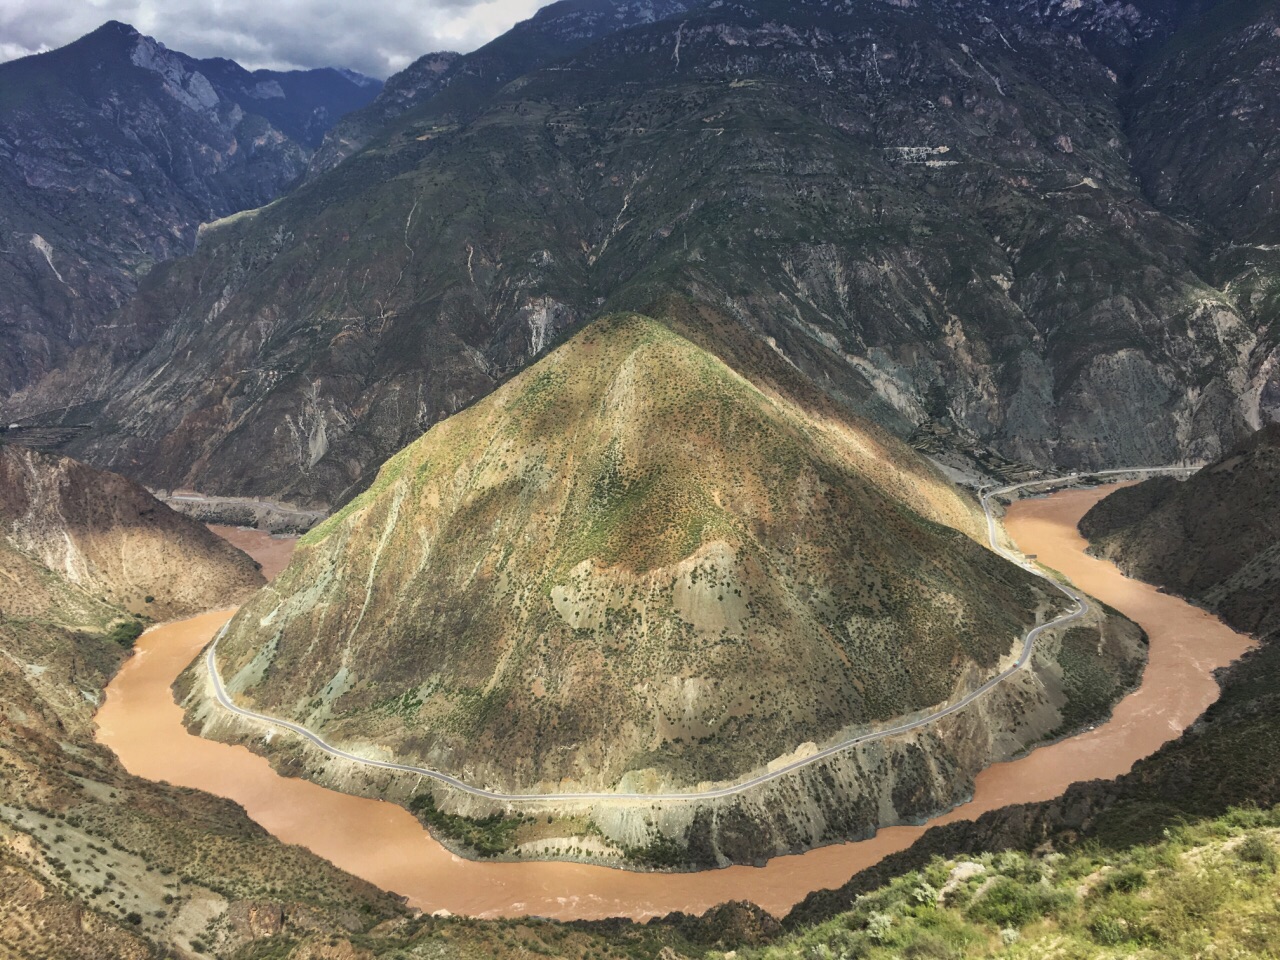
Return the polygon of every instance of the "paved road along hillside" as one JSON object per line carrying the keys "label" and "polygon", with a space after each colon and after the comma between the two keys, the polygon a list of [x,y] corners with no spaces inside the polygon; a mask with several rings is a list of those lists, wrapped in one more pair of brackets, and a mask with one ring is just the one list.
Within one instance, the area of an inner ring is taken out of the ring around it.
{"label": "paved road along hillside", "polygon": [[[856,747],[919,729],[962,710],[1028,665],[1038,637],[1047,630],[1063,627],[1081,619],[1090,609],[1089,601],[1076,590],[1041,572],[1036,566],[999,544],[999,528],[991,507],[993,499],[1031,487],[1062,485],[1064,478],[1053,478],[980,491],[980,501],[985,512],[990,546],[996,552],[1046,581],[1072,601],[1074,609],[1032,629],[1024,636],[1020,655],[1015,663],[957,701],[908,722],[855,736],[772,770],[728,786],[671,793],[636,793],[626,792],[510,794],[477,787],[445,773],[412,765],[364,757],[331,745],[314,732],[298,724],[243,708],[234,703],[223,683],[216,661],[217,643],[228,627],[224,626],[206,652],[206,666],[218,703],[224,708],[242,718],[296,734],[327,754],[366,766],[429,778],[474,796],[510,804],[525,802],[662,801],[703,801],[736,795]],[[1195,467],[1144,467],[1095,472],[1089,476],[1116,476],[1193,473]]]}

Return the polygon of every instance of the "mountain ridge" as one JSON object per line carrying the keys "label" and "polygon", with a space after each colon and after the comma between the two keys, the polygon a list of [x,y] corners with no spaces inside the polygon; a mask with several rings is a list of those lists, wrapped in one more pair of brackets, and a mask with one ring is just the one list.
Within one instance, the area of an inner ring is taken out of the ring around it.
{"label": "mountain ridge", "polygon": [[480,48],[465,55],[444,51],[425,54],[403,71],[387,79],[386,92],[366,108],[350,115],[331,131],[309,167],[308,176],[313,178],[327,171],[378,137],[388,126],[407,113],[430,104],[438,95],[449,102],[446,108],[457,119],[465,118],[485,96],[533,69],[545,66],[608,34],[635,24],[666,19],[703,5],[703,0],[555,0]]}
{"label": "mountain ridge", "polygon": [[[539,355],[556,336],[609,309],[649,311],[672,295],[721,312],[733,337],[768,342],[818,386],[903,436],[930,422],[975,438],[1015,461],[1066,469],[1211,456],[1275,412],[1277,364],[1271,310],[1259,311],[1222,266],[1209,268],[1200,229],[1151,207],[1132,174],[1121,83],[1114,72],[1052,18],[964,3],[905,8],[868,3],[859,18],[815,4],[759,3],[712,7],[612,34],[501,89],[475,107],[453,86],[394,120],[370,145],[271,208],[207,236],[196,256],[158,275],[115,320],[131,334],[107,346],[114,372],[95,374],[78,394],[95,428],[68,448],[78,455],[138,471],[150,483],[335,506],[371,480],[373,467],[436,421],[483,396]],[[180,351],[201,368],[179,372],[168,360]]]}
{"label": "mountain ridge", "polygon": [[[4,520],[4,540],[12,548],[88,595],[155,620],[190,615],[247,595],[265,583],[253,562],[200,524],[174,513],[133,482],[106,474],[72,460],[0,442],[0,514]],[[221,569],[222,575],[211,580],[206,574],[174,579],[172,563],[179,552],[194,569]]]}
{"label": "mountain ridge", "polygon": [[375,91],[333,70],[249,73],[227,59],[196,60],[174,51],[118,21],[111,21],[64,48],[0,64],[0,293],[0,403],[58,369],[76,348],[115,329],[105,318],[131,296],[140,281],[156,264],[192,251],[199,223],[272,201],[300,177],[321,133],[343,112],[371,99]]}

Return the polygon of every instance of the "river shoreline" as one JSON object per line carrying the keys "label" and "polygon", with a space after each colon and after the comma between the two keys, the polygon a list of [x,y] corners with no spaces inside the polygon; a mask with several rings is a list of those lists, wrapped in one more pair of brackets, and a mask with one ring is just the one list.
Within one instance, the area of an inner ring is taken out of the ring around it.
{"label": "river shoreline", "polygon": [[[99,716],[100,740],[115,749],[132,772],[232,797],[279,839],[302,844],[353,873],[404,896],[415,908],[481,916],[539,915],[561,919],[597,919],[616,915],[641,920],[676,910],[695,914],[730,899],[748,899],[779,915],[813,890],[840,885],[855,873],[912,844],[928,827],[973,817],[1005,805],[1053,798],[1076,780],[1116,776],[1181,732],[1218,694],[1212,670],[1236,658],[1251,642],[1185,602],[1123,577],[1112,565],[1088,556],[1074,523],[1106,490],[1094,488],[1018,502],[1010,507],[1007,528],[1022,548],[1142,625],[1152,640],[1152,661],[1139,689],[1117,705],[1108,723],[987,769],[977,777],[973,800],[920,825],[887,827],[868,840],[836,844],[770,860],[764,867],[737,866],[703,873],[640,873],[568,862],[466,861],[442,846],[404,809],[384,802],[335,793],[308,781],[282,777],[249,750],[192,737],[181,725],[181,711],[172,700],[168,686],[225,621],[226,615],[210,614],[148,632],[139,643],[139,651],[108,689],[107,702]],[[1190,662],[1191,674],[1167,672],[1180,662]],[[1124,606],[1141,607],[1138,616]]]}

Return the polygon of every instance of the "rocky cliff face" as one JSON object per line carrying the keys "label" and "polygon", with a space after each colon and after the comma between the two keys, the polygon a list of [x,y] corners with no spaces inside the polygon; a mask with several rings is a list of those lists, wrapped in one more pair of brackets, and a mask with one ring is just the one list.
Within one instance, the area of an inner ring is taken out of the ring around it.
{"label": "rocky cliff face", "polygon": [[[131,332],[103,319],[131,295],[141,279],[158,263],[192,251],[199,224],[271,201],[304,172],[311,152],[338,116],[367,102],[377,93],[378,82],[328,69],[301,73],[249,72],[228,60],[198,61],[169,49],[123,24],[110,23],[62,50],[0,64],[0,401],[10,416],[22,406],[9,395],[44,378],[93,335],[128,341]],[[55,388],[37,403],[61,404]]]}
{"label": "rocky cliff face", "polygon": [[[832,407],[807,409],[753,383],[660,322],[625,315],[596,322],[482,402],[448,419],[386,464],[372,488],[304,538],[289,570],[242,610],[218,645],[220,671],[232,693],[261,710],[306,724],[349,749],[377,751],[508,792],[665,791],[735,780],[878,723],[956,699],[1007,664],[1025,631],[1052,603],[1033,577],[982,546],[974,506],[900,442]],[[591,815],[623,847],[645,847],[651,830],[689,845],[698,860],[755,859],[925,813],[958,799],[975,771],[1060,727],[1065,699],[1052,653],[1038,667],[947,727],[837,761],[739,800],[714,805],[676,804],[662,814],[599,804]],[[1117,655],[1122,673],[1141,657],[1135,635],[1086,644],[1087,658]],[[235,731],[220,708],[201,701],[196,713],[216,731]]]}
{"label": "rocky cliff face", "polygon": [[[717,311],[728,340],[770,344],[821,390],[904,435],[924,421],[943,419],[1017,459],[1070,468],[1210,456],[1274,414],[1279,395],[1268,287],[1255,298],[1231,278],[1249,271],[1210,260],[1201,228],[1156,206],[1136,182],[1126,74],[1188,14],[1182,5],[1052,4],[1015,10],[969,1],[855,7],[761,2],[722,4],[622,30],[499,89],[450,84],[383,130],[377,142],[269,209],[209,233],[196,256],[156,275],[115,321],[136,335],[84,355],[74,371],[115,367],[108,383],[77,392],[96,433],[72,449],[163,485],[336,504],[370,481],[374,465],[538,356],[563,332],[612,307],[653,309],[671,296]],[[447,73],[476,77],[478,61],[463,57]]]}

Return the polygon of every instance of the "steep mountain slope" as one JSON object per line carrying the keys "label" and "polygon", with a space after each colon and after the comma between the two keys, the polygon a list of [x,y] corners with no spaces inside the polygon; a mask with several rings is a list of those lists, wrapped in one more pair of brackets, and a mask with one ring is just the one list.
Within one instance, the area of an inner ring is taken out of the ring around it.
{"label": "steep mountain slope", "polygon": [[327,68],[288,71],[256,70],[251,72],[225,57],[190,61],[189,66],[205,75],[220,95],[238,101],[244,109],[265,119],[278,131],[310,152],[319,148],[330,129],[345,116],[368,105],[382,92],[382,82],[347,69]]}
{"label": "steep mountain slope", "polygon": [[199,224],[269,202],[300,175],[324,132],[341,114],[367,103],[378,92],[378,82],[333,70],[250,73],[229,60],[196,61],[114,21],[60,50],[0,64],[0,349],[0,400],[11,412],[8,395],[48,374],[93,333],[128,336],[116,328],[103,329],[103,317],[127,298],[154,264],[192,251]]}
{"label": "steep mountain slope", "polygon": [[1280,174],[1276,143],[1280,133],[1280,64],[1274,43],[1280,34],[1280,3],[1228,0],[1167,43],[1145,65],[1132,96],[1131,123],[1135,167],[1147,191],[1162,208],[1203,220],[1223,239],[1243,244],[1262,245],[1275,243],[1280,234],[1276,189]]}
{"label": "steep mountain slope", "polygon": [[1280,251],[1277,247],[1277,138],[1280,134],[1280,65],[1274,47],[1280,32],[1280,3],[1228,0],[1161,47],[1144,65],[1132,96],[1129,129],[1134,143],[1134,166],[1146,193],[1165,209],[1203,222],[1215,249],[1207,275],[1224,291],[1260,336],[1250,362],[1252,388],[1263,416],[1252,425],[1275,419],[1280,405]]}
{"label": "steep mountain slope", "polygon": [[[373,488],[303,540],[297,560],[271,591],[246,607],[218,648],[231,686],[265,707],[319,723],[340,739],[375,738],[404,755],[440,762],[512,789],[565,780],[609,786],[629,771],[653,769],[667,783],[733,778],[811,739],[821,741],[846,725],[890,717],[945,700],[971,664],[987,673],[1011,650],[1036,603],[1028,578],[936,519],[974,527],[962,500],[881,445],[833,424],[811,426],[800,412],[759,393],[713,358],[651,320],[617,319],[595,325],[489,399],[441,424],[385,466]],[[909,513],[913,485],[940,504],[929,523]],[[316,635],[336,640],[317,650]]]}
{"label": "steep mountain slope", "polygon": [[289,932],[352,933],[398,912],[392,899],[302,850],[280,844],[227,801],[134,778],[93,737],[93,714],[141,625],[129,608],[143,589],[156,595],[153,604],[138,596],[137,607],[155,616],[183,616],[239,602],[263,581],[249,558],[212,536],[203,526],[171,512],[129,481],[54,457],[0,444],[0,770],[0,952],[7,956],[152,957],[159,951],[189,954],[217,945],[221,955],[263,936]]}
{"label": "steep mountain slope", "polygon": [[388,78],[372,102],[340,119],[325,135],[322,143],[313,155],[308,166],[308,176],[313,177],[328,171],[367,144],[381,129],[416,105],[427,101],[440,91],[449,78],[461,55],[450,51],[442,51],[423,55],[402,71]]}
{"label": "steep mountain slope", "polygon": [[348,116],[332,129],[309,165],[312,177],[331,169],[374,139],[392,120],[427,103],[444,90],[451,88],[446,102],[455,119],[464,119],[495,91],[528,72],[572,54],[596,40],[631,26],[666,19],[705,5],[702,0],[557,0],[489,43],[465,56],[449,52],[428,53],[389,80],[378,97],[367,107]]}
{"label": "steep mountain slope", "polygon": [[[0,662],[10,694],[16,685],[24,694],[0,700],[9,717],[45,717],[52,728],[87,737],[97,694],[141,629],[143,613],[155,620],[185,616],[243,600],[264,582],[253,561],[199,524],[169,510],[131,481],[63,458],[0,443],[0,633],[7,657]],[[174,576],[180,565],[185,576]]]}
{"label": "steep mountain slope", "polygon": [[1169,39],[1173,34],[1215,8],[1220,0],[1134,0],[1120,4],[1110,0],[1022,0],[1017,5],[1023,13],[1030,13],[1044,22],[1071,32],[1112,69],[1126,76],[1140,67],[1154,47]]}
{"label": "steep mountain slope", "polygon": [[[899,441],[830,407],[807,408],[755,385],[663,323],[625,314],[596,322],[486,399],[443,422],[386,464],[372,487],[304,538],[289,570],[241,610],[217,645],[218,670],[232,694],[254,709],[302,722],[334,744],[448,772],[491,790],[558,793],[618,789],[652,793],[736,780],[797,752],[845,740],[855,730],[961,697],[1009,663],[1026,629],[1055,604],[1033,577],[982,546],[975,507]],[[986,696],[967,717],[886,744],[866,756],[851,753],[745,797],[730,796],[719,816],[690,802],[588,812],[611,841],[637,849],[659,834],[679,861],[756,860],[953,804],[980,767],[1071,725],[1057,646],[1038,647],[1035,669]],[[189,701],[205,734],[248,741],[288,766],[344,788],[404,800],[419,778],[392,786],[303,753],[289,736],[268,743],[209,698],[201,661],[188,676]],[[1129,673],[1143,659],[1137,632],[1120,623],[1094,635],[1082,654],[1105,670]],[[474,813],[475,799],[445,792],[435,802]]]}
{"label": "steep mountain slope", "polygon": [[1258,319],[1203,278],[1200,235],[1152,207],[1134,182],[1119,79],[1070,29],[1085,8],[1013,11],[974,2],[900,6],[865,0],[851,8],[759,2],[731,3],[619,32],[556,64],[510,83],[474,112],[455,82],[360,153],[268,210],[210,233],[195,257],[159,272],[115,321],[135,336],[107,349],[122,372],[107,386],[79,393],[96,433],[71,449],[159,484],[335,504],[368,482],[375,464],[539,355],[562,331],[610,308],[649,309],[674,292],[735,319],[732,336],[769,342],[826,391],[902,433],[935,418],[975,434],[1014,458],[1062,466],[1164,462],[1188,455],[1212,455],[1266,417],[1278,393]]}
{"label": "steep mountain slope", "polygon": [[[251,560],[201,525],[169,510],[134,483],[74,461],[7,444],[0,444],[0,514],[5,544],[57,576],[57,582],[74,585],[77,590],[115,606],[162,619],[199,612],[246,595],[264,582]],[[15,590],[11,602],[28,594]],[[186,568],[178,576],[179,562]]]}
{"label": "steep mountain slope", "polygon": [[1116,492],[1090,511],[1081,522],[1081,530],[1098,551],[1131,576],[1156,584],[1207,606],[1236,628],[1264,637],[1280,632],[1280,424],[1271,424],[1183,483],[1161,478]]}

